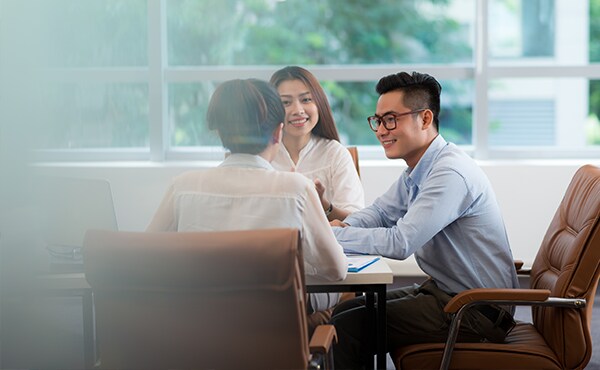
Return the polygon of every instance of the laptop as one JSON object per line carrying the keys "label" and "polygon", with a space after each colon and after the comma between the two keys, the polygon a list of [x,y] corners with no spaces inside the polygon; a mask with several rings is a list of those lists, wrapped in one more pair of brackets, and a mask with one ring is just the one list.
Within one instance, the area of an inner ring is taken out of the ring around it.
{"label": "laptop", "polygon": [[90,229],[118,230],[118,226],[110,183],[106,180],[102,179],[55,177],[45,177],[40,179],[41,198],[40,202],[43,218],[43,224],[41,228],[46,250],[49,258],[49,272],[83,272],[82,247],[86,231]]}

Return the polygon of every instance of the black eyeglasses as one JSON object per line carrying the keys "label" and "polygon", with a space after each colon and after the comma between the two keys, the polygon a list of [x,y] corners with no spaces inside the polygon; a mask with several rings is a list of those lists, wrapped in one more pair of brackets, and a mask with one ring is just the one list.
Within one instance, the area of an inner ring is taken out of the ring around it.
{"label": "black eyeglasses", "polygon": [[369,124],[371,129],[376,132],[378,128],[382,123],[386,130],[392,130],[396,128],[397,124],[397,119],[403,116],[418,113],[428,109],[426,108],[420,109],[402,113],[398,113],[392,112],[386,114],[382,116],[375,115],[367,117],[367,120]]}

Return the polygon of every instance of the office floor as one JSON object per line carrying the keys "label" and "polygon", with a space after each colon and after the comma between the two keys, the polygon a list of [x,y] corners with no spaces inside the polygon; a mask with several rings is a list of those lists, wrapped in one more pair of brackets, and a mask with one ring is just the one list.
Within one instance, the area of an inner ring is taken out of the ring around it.
{"label": "office floor", "polygon": [[[78,297],[44,297],[33,300],[17,299],[8,299],[3,296],[0,314],[0,369],[83,369],[83,347],[81,301]],[[585,369],[592,370],[600,370],[600,291],[595,299],[592,328],[594,350],[591,361]],[[517,318],[521,320],[528,320],[529,316],[527,309],[518,309]],[[388,356],[388,369],[395,369],[393,364]]]}

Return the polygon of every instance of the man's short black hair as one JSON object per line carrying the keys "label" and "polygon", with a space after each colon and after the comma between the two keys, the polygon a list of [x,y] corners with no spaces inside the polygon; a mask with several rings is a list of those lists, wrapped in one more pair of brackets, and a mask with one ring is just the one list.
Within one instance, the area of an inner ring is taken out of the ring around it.
{"label": "man's short black hair", "polygon": [[398,90],[404,92],[403,104],[412,110],[427,108],[433,112],[433,122],[437,130],[439,131],[440,98],[442,87],[435,78],[425,73],[413,72],[410,74],[406,72],[401,72],[386,76],[380,79],[376,86],[376,90],[378,94],[382,95],[389,92]]}

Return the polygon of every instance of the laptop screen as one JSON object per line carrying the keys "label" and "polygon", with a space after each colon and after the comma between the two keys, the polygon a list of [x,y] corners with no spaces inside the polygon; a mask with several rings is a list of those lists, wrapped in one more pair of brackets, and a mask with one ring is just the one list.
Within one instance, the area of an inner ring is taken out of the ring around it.
{"label": "laptop screen", "polygon": [[40,228],[49,254],[51,264],[81,264],[81,249],[86,231],[90,229],[118,230],[117,222],[110,183],[106,180],[102,179],[68,178],[62,177],[42,177],[40,181],[41,197],[40,201],[43,217],[43,224]]}

